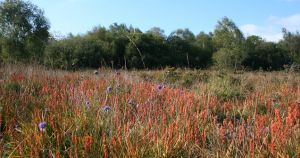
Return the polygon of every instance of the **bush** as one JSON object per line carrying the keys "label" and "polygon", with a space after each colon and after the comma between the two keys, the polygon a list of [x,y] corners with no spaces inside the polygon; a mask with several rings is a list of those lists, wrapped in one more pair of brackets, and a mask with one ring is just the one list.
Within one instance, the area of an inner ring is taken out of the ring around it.
{"label": "bush", "polygon": [[222,72],[217,75],[213,77],[209,80],[208,87],[208,91],[211,92],[222,100],[225,101],[233,99],[243,99],[244,97],[244,95],[241,89],[240,90],[241,81],[239,78],[233,77],[223,72]]}
{"label": "bush", "polygon": [[55,41],[53,42],[47,47],[45,60],[45,64],[52,67],[64,69],[68,69],[87,68],[85,67],[93,68],[97,68],[101,66],[103,62],[106,63],[107,59],[110,58],[107,53],[109,49],[107,43],[100,41],[95,41],[95,40],[78,37],[79,38],[67,39],[69,40]]}

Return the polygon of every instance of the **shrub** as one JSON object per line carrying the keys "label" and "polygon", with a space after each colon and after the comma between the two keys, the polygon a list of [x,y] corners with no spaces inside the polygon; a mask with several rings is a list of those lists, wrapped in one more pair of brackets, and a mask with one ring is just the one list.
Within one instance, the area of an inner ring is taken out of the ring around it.
{"label": "shrub", "polygon": [[211,92],[222,100],[225,101],[233,99],[242,99],[244,96],[239,86],[241,85],[241,81],[239,78],[233,77],[223,72],[222,72],[217,75],[211,78],[208,84],[208,91]]}

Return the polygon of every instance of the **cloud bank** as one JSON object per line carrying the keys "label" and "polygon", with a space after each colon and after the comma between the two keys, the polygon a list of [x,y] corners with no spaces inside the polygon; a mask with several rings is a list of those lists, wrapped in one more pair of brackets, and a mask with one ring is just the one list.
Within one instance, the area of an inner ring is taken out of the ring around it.
{"label": "cloud bank", "polygon": [[281,38],[282,40],[282,31],[281,33],[282,28],[285,28],[289,31],[296,32],[294,31],[299,31],[300,27],[300,14],[296,14],[285,17],[271,16],[266,20],[268,24],[261,26],[253,24],[247,24],[240,26],[241,29],[246,36],[254,35],[258,35],[260,36],[264,39],[268,41],[278,42]]}

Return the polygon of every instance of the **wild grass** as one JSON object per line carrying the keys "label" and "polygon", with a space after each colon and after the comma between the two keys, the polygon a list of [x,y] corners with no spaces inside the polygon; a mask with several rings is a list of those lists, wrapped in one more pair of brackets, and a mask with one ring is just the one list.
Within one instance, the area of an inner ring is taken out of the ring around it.
{"label": "wild grass", "polygon": [[98,75],[94,74],[92,70],[71,72],[52,70],[36,66],[6,65],[0,68],[0,157],[300,157],[300,102],[299,74],[291,72],[243,72],[239,73],[202,70],[192,70],[168,69],[160,71],[120,71],[116,72],[108,69],[100,69]]}

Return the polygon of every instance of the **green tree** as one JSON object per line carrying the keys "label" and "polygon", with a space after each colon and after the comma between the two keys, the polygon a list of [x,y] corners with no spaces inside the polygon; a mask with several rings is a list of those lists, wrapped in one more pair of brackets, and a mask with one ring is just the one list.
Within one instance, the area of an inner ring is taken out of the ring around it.
{"label": "green tree", "polygon": [[189,42],[178,36],[174,34],[171,34],[167,39],[167,44],[169,48],[169,50],[168,54],[170,57],[169,65],[176,67],[180,67],[189,66],[190,57],[191,51],[191,46]]}
{"label": "green tree", "polygon": [[246,56],[246,52],[244,47],[244,43],[245,39],[242,33],[232,20],[226,17],[225,17],[220,21],[218,21],[218,26],[217,24],[215,31],[214,29],[213,41],[216,51],[213,56],[216,65],[220,67],[225,68],[236,69],[241,67],[242,66],[242,62],[245,58]]}
{"label": "green tree", "polygon": [[283,34],[283,40],[279,43],[282,48],[288,52],[288,54],[292,60],[293,63],[296,64],[300,64],[300,36],[299,32],[297,32],[293,33],[288,31],[285,28],[282,30]]}
{"label": "green tree", "polygon": [[256,70],[261,68],[265,70],[275,70],[283,68],[283,65],[287,64],[291,61],[290,60],[286,51],[279,47],[278,48],[278,44],[272,42],[268,42],[264,41],[261,37],[257,36],[249,36],[246,40],[245,47],[246,45],[247,54],[248,54],[243,63],[244,66],[253,70]]}
{"label": "green tree", "polygon": [[165,38],[162,37],[162,36],[148,31],[148,33],[140,34],[136,34],[132,36],[132,42],[129,43],[127,47],[126,56],[127,61],[128,59],[128,66],[133,67],[140,68],[144,68],[143,65],[142,61],[140,57],[140,52],[141,54],[143,59],[146,67],[149,68],[156,68],[166,66],[169,59],[167,55],[168,49]]}
{"label": "green tree", "polygon": [[156,27],[154,27],[152,28],[145,33],[151,34],[157,37],[165,38],[164,30],[160,29],[162,28]]}
{"label": "green tree", "polygon": [[176,36],[182,39],[183,40],[185,40],[189,42],[194,42],[195,40],[195,36],[189,29],[185,28],[186,29],[178,29],[175,31],[171,32],[170,36],[173,37],[171,36]]}
{"label": "green tree", "polygon": [[212,39],[212,34],[207,34],[203,32],[200,32],[196,37],[195,45],[200,49],[202,55],[202,59],[204,59],[200,62],[203,63],[201,67],[206,67],[211,64],[212,64],[212,55],[214,51]]}
{"label": "green tree", "polygon": [[49,37],[49,33],[48,31],[50,27],[48,21],[44,16],[42,10],[28,1],[16,0],[5,0],[4,2],[0,2],[0,38],[2,38],[2,57],[6,60],[23,60],[31,59],[41,61],[43,56],[43,53]]}

